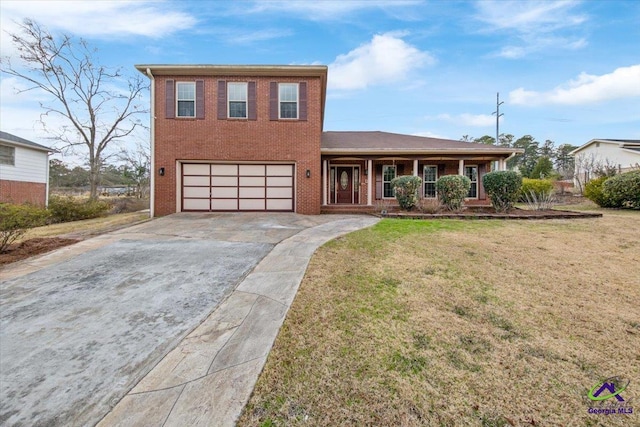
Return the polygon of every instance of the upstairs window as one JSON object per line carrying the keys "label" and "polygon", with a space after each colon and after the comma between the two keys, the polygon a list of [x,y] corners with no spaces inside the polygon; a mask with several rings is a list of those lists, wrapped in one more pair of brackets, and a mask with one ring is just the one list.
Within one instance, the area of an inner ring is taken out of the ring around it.
{"label": "upstairs window", "polygon": [[176,82],[177,102],[177,117],[196,117],[196,86],[195,82]]}
{"label": "upstairs window", "polygon": [[247,118],[247,100],[248,98],[247,83],[228,83],[228,118]]}
{"label": "upstairs window", "polygon": [[298,84],[294,83],[281,83],[279,86],[279,118],[284,119],[298,119]]}
{"label": "upstairs window", "polygon": [[0,164],[15,166],[15,147],[8,146],[4,145],[0,145]]}

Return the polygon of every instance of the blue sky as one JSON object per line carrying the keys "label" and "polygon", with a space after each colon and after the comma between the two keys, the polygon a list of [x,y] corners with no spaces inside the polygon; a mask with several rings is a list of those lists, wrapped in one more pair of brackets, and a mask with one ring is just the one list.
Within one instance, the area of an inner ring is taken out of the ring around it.
{"label": "blue sky", "polygon": [[[495,92],[501,92],[501,131],[519,137],[528,133],[537,139],[580,145],[594,138],[640,138],[640,2],[634,1],[347,1],[172,1],[16,2],[0,1],[2,56],[16,55],[5,32],[15,31],[15,22],[29,16],[56,34],[63,32],[83,38],[98,49],[101,63],[135,74],[133,64],[325,64],[329,66],[329,86],[324,130],[376,130],[459,139],[463,136],[495,135]],[[23,84],[6,76],[1,80],[1,129],[40,142],[44,136],[38,126],[40,93],[15,93]]]}

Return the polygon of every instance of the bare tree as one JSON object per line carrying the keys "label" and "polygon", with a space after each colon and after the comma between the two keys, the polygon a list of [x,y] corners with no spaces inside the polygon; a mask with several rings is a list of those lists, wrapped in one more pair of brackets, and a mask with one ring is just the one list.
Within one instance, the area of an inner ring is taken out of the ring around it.
{"label": "bare tree", "polygon": [[575,155],[574,160],[575,169],[574,180],[580,194],[583,194],[586,183],[597,176],[597,171],[601,169],[603,164],[600,158],[593,153],[588,155],[585,153],[580,153]]}
{"label": "bare tree", "polygon": [[136,187],[136,198],[146,198],[149,196],[150,172],[151,162],[149,145],[138,142],[135,149],[124,149],[117,157],[124,162],[124,175],[134,183]]}
{"label": "bare tree", "polygon": [[[89,169],[90,196],[93,200],[98,197],[98,187],[100,180],[100,168],[107,156],[106,150],[110,143],[121,141],[133,133],[136,128],[143,126],[137,115],[147,112],[139,101],[148,88],[146,81],[140,76],[124,78],[120,69],[113,70],[96,63],[96,52],[83,39],[75,40],[66,34],[57,39],[48,31],[33,20],[27,19],[20,25],[21,33],[9,34],[19,53],[20,61],[14,66],[9,58],[2,58],[0,71],[28,82],[29,87],[23,91],[40,90],[51,96],[51,102],[39,103],[43,110],[40,121],[53,140],[60,141],[62,149],[71,150],[78,148],[87,152]],[[49,116],[63,117],[70,125],[60,129],[48,128],[46,123]]]}

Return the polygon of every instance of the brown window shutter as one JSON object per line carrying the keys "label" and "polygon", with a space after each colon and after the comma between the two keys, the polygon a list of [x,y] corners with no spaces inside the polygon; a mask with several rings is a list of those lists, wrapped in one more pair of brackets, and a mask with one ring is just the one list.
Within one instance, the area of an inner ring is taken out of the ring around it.
{"label": "brown window shutter", "polygon": [[299,85],[299,120],[304,121],[308,120],[307,119],[307,82],[300,82]]}
{"label": "brown window shutter", "polygon": [[438,175],[437,177],[438,179],[445,175],[446,168],[445,164],[438,164],[438,168],[437,166],[438,171]]}
{"label": "brown window shutter", "polygon": [[196,80],[195,84],[196,90],[196,119],[205,119],[204,92],[204,80]]}
{"label": "brown window shutter", "polygon": [[486,165],[484,164],[479,164],[478,167],[478,197],[481,201],[486,199],[484,187],[482,181],[483,176],[485,175]]}
{"label": "brown window shutter", "polygon": [[269,105],[270,105],[269,109],[270,121],[277,121],[279,117],[278,107],[279,109],[278,100],[278,82],[270,82],[270,98]]}
{"label": "brown window shutter", "polygon": [[165,107],[165,118],[175,118],[175,82],[171,79],[166,80],[165,99],[166,100]]}
{"label": "brown window shutter", "polygon": [[257,120],[257,113],[256,90],[256,81],[248,82],[248,120]]}
{"label": "brown window shutter", "polygon": [[227,90],[226,81],[222,80],[218,80],[218,84],[217,97],[218,95],[217,104],[217,120],[225,120],[227,117]]}
{"label": "brown window shutter", "polygon": [[376,182],[375,188],[376,186],[376,193],[375,197],[377,200],[382,199],[383,184],[382,177],[382,164],[381,166],[380,164],[375,166],[376,179],[375,184]]}
{"label": "brown window shutter", "polygon": [[396,177],[403,176],[404,174],[404,164],[398,164],[396,170]]}

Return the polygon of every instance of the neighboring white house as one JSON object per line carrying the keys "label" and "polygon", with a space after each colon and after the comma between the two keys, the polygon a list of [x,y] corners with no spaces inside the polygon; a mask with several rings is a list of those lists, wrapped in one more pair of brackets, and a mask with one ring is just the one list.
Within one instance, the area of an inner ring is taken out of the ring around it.
{"label": "neighboring white house", "polygon": [[595,178],[594,172],[603,167],[611,168],[615,167],[619,174],[640,167],[640,140],[606,139],[593,139],[569,153],[575,160],[575,173],[574,177],[577,186],[581,187],[591,179]]}
{"label": "neighboring white house", "polygon": [[55,150],[5,132],[0,132],[0,203],[7,202],[19,204],[24,203],[29,203],[45,207],[48,203],[49,183],[49,154]]}

